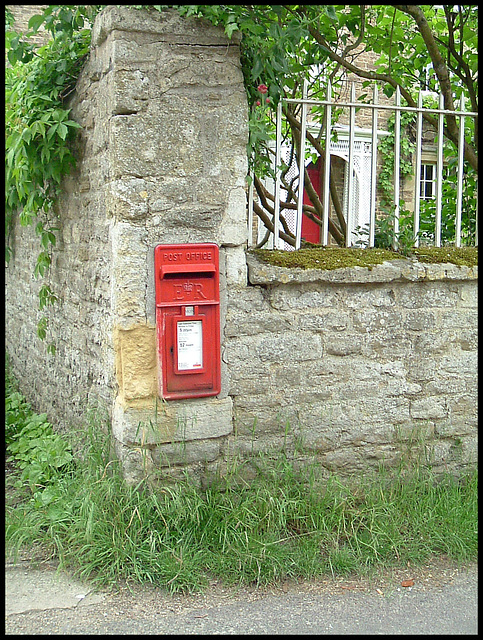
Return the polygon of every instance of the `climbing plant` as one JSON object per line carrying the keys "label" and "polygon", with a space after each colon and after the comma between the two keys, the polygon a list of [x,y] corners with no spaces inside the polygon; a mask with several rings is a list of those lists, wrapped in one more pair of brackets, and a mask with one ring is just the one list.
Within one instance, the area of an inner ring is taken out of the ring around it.
{"label": "climbing plant", "polygon": [[[70,145],[80,125],[71,119],[67,99],[74,89],[82,65],[89,51],[92,20],[100,7],[51,6],[29,20],[27,33],[22,34],[15,32],[13,14],[6,8],[5,43],[7,62],[5,80],[6,165],[5,169],[6,261],[10,260],[13,251],[12,230],[17,218],[21,226],[33,226],[39,241],[39,249],[34,270],[34,277],[45,279],[39,290],[39,306],[41,310],[57,301],[58,296],[46,280],[52,258],[52,248],[56,245],[57,217],[54,206],[63,177],[69,173],[76,162]],[[42,25],[49,35],[48,43],[39,47],[31,40]],[[47,318],[43,314],[38,322],[37,333],[42,340],[46,338]],[[47,348],[51,353],[55,353],[55,346],[52,342]]]}
{"label": "climbing plant", "polygon": [[[436,85],[443,92],[446,107],[452,109],[454,95],[458,98],[463,90],[467,93],[472,111],[478,111],[477,86],[478,65],[477,46],[477,5],[246,5],[128,5],[134,10],[143,8],[160,12],[175,7],[183,16],[204,18],[222,27],[230,39],[236,31],[242,34],[241,60],[250,111],[249,160],[257,158],[262,172],[271,166],[269,138],[273,137],[273,112],[281,98],[300,95],[302,78],[312,78],[312,97],[325,88],[325,80],[341,69],[357,75],[362,79],[381,82],[388,96],[398,87],[407,104],[416,106],[410,89],[419,78],[419,72],[431,63],[437,72]],[[50,5],[31,18],[25,34],[15,32],[13,14],[6,8],[5,39],[7,60],[5,101],[6,105],[6,260],[12,255],[11,230],[17,218],[21,225],[34,227],[39,240],[39,250],[35,267],[35,277],[44,279],[48,276],[57,229],[55,204],[61,182],[75,164],[71,143],[79,126],[70,116],[68,100],[89,50],[93,20],[104,5]],[[471,237],[477,167],[477,126],[473,126],[472,137],[465,142],[465,163],[472,169],[465,178],[465,196],[471,205],[466,236]],[[378,53],[377,69],[370,71],[358,65],[357,48]],[[41,309],[56,302],[58,296],[47,282],[39,288],[39,305]],[[455,118],[448,118],[444,136],[455,144],[458,138],[458,124]],[[46,45],[36,48],[31,38],[42,26],[51,37]],[[297,135],[299,118],[298,113],[286,111],[292,132]],[[330,231],[338,243],[343,241],[343,220],[339,220],[341,226]],[[48,321],[44,315],[39,321],[38,334],[44,340]],[[315,200],[314,210],[306,213],[314,219],[321,220],[321,209]],[[311,115],[322,124],[324,120],[322,112]],[[324,70],[314,82],[314,69]],[[309,140],[320,155],[316,140]]]}

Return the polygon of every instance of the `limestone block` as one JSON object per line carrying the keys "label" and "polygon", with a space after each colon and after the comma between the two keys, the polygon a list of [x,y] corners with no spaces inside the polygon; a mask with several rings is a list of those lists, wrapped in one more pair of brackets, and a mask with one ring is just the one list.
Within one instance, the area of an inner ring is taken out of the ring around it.
{"label": "limestone block", "polygon": [[155,176],[162,175],[163,171],[175,173],[175,160],[170,163],[167,154],[159,157],[156,152],[161,146],[159,123],[144,114],[133,114],[129,115],[117,115],[112,117],[108,128],[111,170],[113,179],[120,179],[126,176]]}
{"label": "limestone block", "polygon": [[461,265],[461,266],[450,263],[445,263],[431,264],[425,264],[425,271],[424,278],[429,281],[442,280],[463,280],[467,278],[474,278],[477,273],[477,267],[469,267],[465,265]]}
{"label": "limestone block", "polygon": [[244,315],[257,312],[259,314],[268,312],[262,289],[257,287],[244,287],[243,289],[232,287],[228,288],[227,292],[228,300],[228,306],[240,315]]}
{"label": "limestone block", "polygon": [[297,287],[293,286],[289,287],[275,287],[270,292],[270,303],[273,308],[282,311],[293,309],[297,309],[305,311],[308,309],[336,308],[340,306],[340,296],[333,288],[322,285],[311,284],[303,284]]}
{"label": "limestone block", "polygon": [[392,333],[396,330],[402,328],[402,320],[400,310],[396,308],[390,308],[384,307],[379,309],[372,308],[356,311],[353,316],[353,320],[354,328],[363,332],[367,332],[372,334],[380,332],[383,336],[388,332]]}
{"label": "limestone block", "polygon": [[445,471],[449,469],[448,464],[452,462],[455,458],[454,444],[454,440],[450,439],[439,440],[435,440],[426,446],[426,451],[428,460],[432,466],[436,467],[437,470],[443,470]]}
{"label": "limestone block", "polygon": [[114,73],[111,82],[111,109],[113,115],[130,114],[145,111],[148,107],[149,90],[151,85],[149,74],[138,68],[133,70],[118,69]]}
{"label": "limestone block", "polygon": [[[154,34],[165,37],[157,39],[172,43],[227,45],[227,39],[223,32],[223,30],[208,23],[203,23],[205,28],[201,30],[197,19],[182,19],[176,10],[157,11],[131,10],[127,7],[109,6],[96,18],[92,36],[93,45],[98,46],[114,31],[126,32],[130,35],[138,33]],[[235,32],[231,42],[238,44],[241,38]]]}
{"label": "limestone block", "polygon": [[462,445],[461,454],[461,458],[465,463],[470,465],[477,464],[478,460],[478,438],[476,434],[471,434],[473,435],[463,437],[461,440]]}
{"label": "limestone block", "polygon": [[401,269],[400,264],[406,261],[398,260],[374,266],[370,269],[365,267],[346,267],[338,269],[329,270],[290,268],[279,267],[260,262],[251,254],[247,254],[247,261],[249,272],[249,279],[252,284],[286,284],[290,282],[305,283],[311,282],[342,283],[392,282],[401,278]]}
{"label": "limestone block", "polygon": [[229,381],[229,394],[232,396],[237,396],[257,394],[260,389],[268,389],[272,383],[272,375],[267,366],[261,363],[257,366],[252,365],[244,366],[238,362],[234,367],[229,367],[230,376]]}
{"label": "limestone block", "polygon": [[128,485],[133,485],[138,483],[152,475],[155,470],[155,466],[153,461],[151,452],[147,449],[139,447],[135,448],[123,445],[121,442],[115,439],[114,442],[114,451],[117,458],[121,463],[122,471],[124,479]]}
{"label": "limestone block", "polygon": [[362,452],[349,447],[350,448],[340,448],[336,450],[327,452],[321,456],[322,464],[330,470],[336,473],[352,473],[360,471],[364,468],[363,456]]}
{"label": "limestone block", "polygon": [[257,310],[255,301],[252,309],[244,309],[242,305],[232,304],[228,304],[226,317],[225,336],[229,337],[256,336],[262,333],[280,333],[289,331],[295,327],[296,319],[290,314],[285,314],[271,313],[265,309]]}
{"label": "limestone block", "polygon": [[137,221],[145,219],[149,211],[149,200],[153,186],[148,182],[142,179],[136,178],[126,178],[122,180],[115,180],[110,183],[110,188],[108,196],[107,205],[110,214],[117,220],[130,220]]}
{"label": "limestone block", "polygon": [[298,325],[300,330],[312,332],[314,331],[324,333],[328,335],[332,335],[335,340],[339,339],[331,332],[341,333],[348,329],[350,325],[350,315],[345,309],[321,309],[316,313],[309,313],[305,312],[301,314],[298,320]]}
{"label": "limestone block", "polygon": [[377,311],[384,310],[389,307],[388,312],[396,305],[396,292],[399,286],[389,287],[376,287],[365,284],[361,285],[342,290],[341,295],[344,307],[350,309],[373,309]]}
{"label": "limestone block", "polygon": [[191,442],[183,441],[172,443],[161,444],[156,447],[153,457],[157,462],[160,467],[175,465],[186,465],[203,462],[211,462],[217,459],[221,451],[221,437],[220,439],[198,440]]}
{"label": "limestone block", "polygon": [[443,282],[433,283],[423,282],[419,282],[412,286],[405,287],[399,289],[398,296],[398,302],[401,306],[413,309],[427,307],[431,308],[436,307],[456,307],[458,300],[458,295],[449,289],[447,283]]}
{"label": "limestone block", "polygon": [[112,299],[111,304],[114,317],[119,324],[119,318],[134,318],[140,321],[145,321],[147,274],[147,261],[146,230],[142,227],[138,227],[125,222],[121,222],[111,225],[110,233],[113,258],[112,263]]}
{"label": "limestone block", "polygon": [[436,333],[434,332],[424,332],[414,337],[414,348],[422,357],[435,353],[444,354],[448,355],[452,353],[458,340],[458,330],[444,330]]}
{"label": "limestone block", "polygon": [[478,316],[477,303],[475,302],[474,308],[460,308],[448,310],[435,310],[435,314],[437,318],[437,326],[441,329],[464,329],[469,327],[476,327],[478,322]]}
{"label": "limestone block", "polygon": [[416,310],[408,309],[401,312],[402,320],[402,325],[405,330],[410,331],[431,333],[436,328],[438,316],[437,310],[432,309],[430,310],[420,309]]}
{"label": "limestone block", "polygon": [[127,444],[157,445],[161,443],[200,440],[225,436],[232,432],[232,399],[203,398],[197,399],[170,401],[164,401],[154,398],[145,406],[132,406],[124,405],[122,398],[118,396],[113,411],[112,427],[114,436],[121,442]]}
{"label": "limestone block", "polygon": [[463,415],[449,419],[437,421],[434,428],[436,435],[442,438],[463,436],[470,435],[474,432],[477,421],[476,419],[472,420],[466,420]]}
{"label": "limestone block", "polygon": [[[436,374],[436,377],[428,382],[425,386],[425,392],[430,395],[441,395],[445,394],[450,395],[464,393],[467,389],[467,380],[463,377],[453,374],[449,374],[442,376]],[[464,406],[466,406],[466,402],[463,402]],[[452,402],[449,406],[451,407]]]}
{"label": "limestone block", "polygon": [[322,357],[323,349],[321,336],[318,334],[314,334],[309,342],[304,335],[292,332],[285,332],[278,334],[265,334],[260,336],[252,341],[254,350],[262,361],[273,362],[280,362],[284,361],[292,363],[295,359],[299,361],[303,361],[317,359]]}
{"label": "limestone block", "polygon": [[223,247],[221,251],[223,257],[220,254],[220,262],[224,256],[226,267],[226,283],[229,288],[241,286],[245,288],[247,281],[247,271],[244,248],[241,246],[236,246],[234,247]]}
{"label": "limestone block", "polygon": [[446,418],[448,415],[448,409],[444,397],[433,396],[424,398],[411,400],[410,411],[411,417],[417,419],[437,419]]}
{"label": "limestone block", "polygon": [[230,366],[230,369],[236,369],[237,366],[243,366],[246,362],[249,368],[251,363],[253,367],[257,367],[260,361],[256,356],[254,358],[253,350],[246,341],[234,338],[227,341],[225,340],[223,355],[223,361]]}
{"label": "limestone block", "polygon": [[325,346],[325,352],[330,355],[343,356],[355,355],[361,353],[363,344],[360,335],[353,335],[346,333],[335,338],[331,334],[324,340]]}
{"label": "limestone block", "polygon": [[127,330],[116,327],[114,331],[114,344],[116,364],[116,376],[120,394],[124,402],[145,398],[150,398],[157,393],[157,363],[156,332],[155,328],[141,325]]}
{"label": "limestone block", "polygon": [[345,285],[359,283],[381,283],[410,281],[414,282],[429,281],[446,281],[473,280],[477,278],[477,267],[468,267],[451,264],[423,264],[411,259],[398,259],[389,261],[369,267],[347,267],[330,270],[309,269],[276,267],[260,261],[252,254],[248,253],[247,260],[249,275],[249,279],[252,284],[286,284],[292,282],[300,283],[321,282]]}
{"label": "limestone block", "polygon": [[477,267],[473,267],[475,274],[475,282],[460,283],[459,295],[460,301],[460,305],[466,308],[471,308],[476,309],[478,302],[478,294],[477,271]]}
{"label": "limestone block", "polygon": [[464,421],[465,424],[470,425],[477,425],[478,413],[477,398],[469,393],[450,398],[448,402],[449,412],[452,421]]}

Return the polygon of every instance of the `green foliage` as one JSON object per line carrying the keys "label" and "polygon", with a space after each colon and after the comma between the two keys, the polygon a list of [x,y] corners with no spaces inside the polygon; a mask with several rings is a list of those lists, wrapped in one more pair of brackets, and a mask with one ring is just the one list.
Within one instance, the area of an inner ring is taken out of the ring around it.
{"label": "green foliage", "polygon": [[[390,471],[383,468],[342,480],[333,475],[328,478],[316,460],[306,456],[301,442],[295,447],[306,462],[302,466],[284,450],[231,458],[224,476],[215,474],[203,491],[187,476],[170,483],[166,478],[128,487],[123,480],[119,462],[110,458],[110,441],[105,420],[96,411],[86,415],[85,428],[68,439],[54,436],[45,415],[35,415],[17,391],[13,377],[7,371],[6,386],[9,449],[20,468],[20,477],[11,489],[16,491],[13,501],[7,491],[6,522],[6,550],[14,556],[22,548],[38,548],[60,560],[60,565],[102,586],[119,584],[122,580],[154,584],[175,593],[202,591],[213,577],[231,583],[264,585],[291,578],[310,578],[354,572],[365,574],[373,568],[421,563],[440,553],[458,561],[474,561],[477,556],[478,477],[476,470],[465,473],[458,479],[447,475],[435,478],[424,442],[411,438],[401,450],[400,466]],[[72,460],[70,440],[81,455]],[[27,493],[19,491],[18,485],[29,488]]]}
{"label": "green foliage", "polygon": [[[257,102],[257,86],[261,83],[267,85],[274,109],[282,97],[293,97],[300,89],[304,77],[311,81],[313,98],[324,89],[326,80],[318,76],[315,80],[312,73],[314,67],[324,69],[326,79],[340,63],[337,57],[341,51],[349,53],[347,60],[352,66],[350,70],[366,80],[364,65],[358,67],[358,55],[351,51],[351,43],[360,38],[361,50],[379,54],[375,78],[383,83],[384,94],[391,97],[397,85],[409,94],[414,86],[418,86],[425,68],[432,63],[430,52],[413,16],[391,5],[337,5],[177,5],[180,15],[202,17],[217,25],[223,26],[229,38],[236,32],[241,34],[242,67],[250,107]],[[457,100],[464,90],[470,98],[472,110],[477,112],[477,78],[478,74],[477,31],[478,7],[472,6],[421,5],[420,9],[430,30],[435,37],[451,76],[452,89]],[[433,89],[439,87],[436,77]],[[260,123],[253,122],[256,129]],[[318,117],[314,109],[314,119]]]}
{"label": "green foliage", "polygon": [[[19,212],[21,225],[35,224],[44,253],[55,243],[55,226],[37,218],[43,213],[47,220],[58,192],[58,187],[63,176],[67,174],[76,162],[68,145],[81,125],[69,119],[70,109],[64,108],[64,100],[73,89],[81,66],[89,49],[90,32],[87,28],[75,33],[70,23],[60,9],[53,37],[47,44],[37,49],[19,34],[6,38],[8,58],[12,66],[6,68],[6,200],[7,220]],[[47,16],[33,16],[30,23],[36,26],[33,34],[44,21],[46,27],[53,18],[52,13]],[[42,256],[38,264],[38,275],[43,275],[49,264],[48,254]],[[6,36],[12,36],[13,32],[9,31]]]}
{"label": "green foliage", "polygon": [[[60,434],[55,433],[45,414],[35,414],[18,389],[11,374],[6,376],[5,397],[5,424],[6,446],[9,456],[6,460],[15,462],[21,472],[16,487],[28,486],[33,495],[41,500],[43,505],[47,503],[46,496],[53,496],[53,486],[73,461],[71,446]],[[48,493],[40,497],[47,488]]]}
{"label": "green foliage", "polygon": [[[394,230],[395,215],[393,201],[394,183],[395,133],[395,117],[391,114],[387,124],[388,134],[378,144],[382,167],[378,175],[378,183],[382,196],[380,206],[382,213],[375,221],[375,246],[388,249],[396,246],[401,254],[408,255],[411,251],[417,237],[422,244],[434,244],[435,234],[436,200],[420,200],[420,209],[419,230],[416,234],[414,227],[414,217],[411,211],[405,209],[404,202],[400,200],[399,227],[398,235]],[[455,147],[445,140],[444,157],[449,158],[448,165],[445,169],[442,187],[441,240],[442,245],[454,243],[456,234],[457,176],[457,159]],[[477,173],[465,160],[463,174],[463,195],[461,225],[461,244],[470,246],[474,244],[476,229],[477,184]],[[400,165],[399,179],[403,181],[413,174],[414,133],[416,116],[410,112],[401,112]],[[362,229],[358,228],[359,238],[358,246],[367,245],[369,236],[369,224]]]}
{"label": "green foliage", "polygon": [[[396,216],[394,207],[384,207],[382,216],[376,217],[374,233],[374,247],[390,251],[395,250],[402,255],[407,256],[412,252],[417,235],[414,229],[413,213],[401,207],[398,218],[398,223],[399,229],[397,234],[395,224]],[[362,227],[357,227],[355,231],[358,237],[354,247],[368,247],[370,232],[368,223]]]}
{"label": "green foliage", "polygon": [[[389,135],[383,137],[378,144],[378,150],[382,157],[381,163],[382,167],[378,175],[378,185],[382,192],[383,196],[382,206],[388,206],[392,200],[394,185],[395,139],[395,117],[394,114],[389,117],[387,124],[387,128]],[[412,154],[415,150],[415,146],[411,136],[407,134],[407,129],[416,122],[414,113],[408,112],[401,112],[400,122],[402,134],[400,141],[400,158],[399,179],[403,180],[413,173]]]}
{"label": "green foliage", "polygon": [[[453,98],[458,100],[464,92],[473,111],[477,111],[477,8],[469,6],[436,6],[346,5],[342,6],[314,5],[189,5],[177,7],[182,15],[202,17],[224,28],[228,37],[237,32],[241,34],[242,67],[250,110],[248,153],[250,168],[260,178],[273,174],[273,145],[269,143],[275,138],[274,111],[281,98],[300,98],[303,79],[309,80],[309,97],[324,99],[329,76],[335,101],[347,88],[338,79],[337,70],[340,66],[361,77],[365,87],[377,80],[386,96],[391,97],[398,86],[405,101],[415,106],[414,92],[419,86],[428,66],[433,64],[434,51],[420,32],[414,11],[421,13],[446,66]],[[407,255],[414,240],[412,225],[405,213],[401,213],[399,237],[389,228],[394,222],[392,197],[394,162],[394,116],[390,122],[391,135],[379,143],[384,159],[382,171],[378,181],[383,193],[382,206],[390,216],[377,230],[376,246],[396,248]],[[475,198],[474,178],[464,179],[468,194],[463,209],[463,242],[472,242],[475,236],[474,206],[466,207],[467,200]],[[454,241],[454,190],[447,184],[443,217],[443,242]],[[400,180],[412,173],[413,136],[402,135],[400,145]],[[466,118],[466,140],[472,144],[466,166],[476,172],[476,127],[472,118]],[[431,205],[423,204],[420,239],[424,241],[434,235]],[[365,51],[378,54],[375,73],[358,63],[358,55]],[[311,120],[323,126],[325,106],[315,104],[311,109]],[[402,131],[411,130],[414,117],[411,113],[401,112]],[[261,101],[257,89],[260,84],[267,85],[269,105]],[[444,88],[434,71],[429,88],[438,91]],[[289,146],[296,147],[297,126],[290,135]],[[360,46],[356,54],[352,45],[356,40]],[[337,118],[339,109],[333,109],[333,121]],[[284,183],[284,193],[290,194],[290,187]],[[423,118],[433,123],[435,119],[425,114]],[[405,210],[405,203],[401,202],[400,209]],[[447,126],[444,135],[449,139]],[[300,114],[292,114],[300,120]]]}
{"label": "green foliage", "polygon": [[[441,237],[441,244],[446,245],[454,243],[456,232],[457,185],[456,162],[455,158],[450,158],[442,188]],[[475,244],[476,228],[477,196],[477,173],[465,162],[462,191],[461,232],[461,246],[470,246]],[[436,201],[433,199],[420,201],[420,240],[422,244],[434,244],[435,234]]]}
{"label": "green foliage", "polygon": [[[80,70],[90,48],[90,20],[95,14],[97,7],[50,6],[42,14],[34,15],[29,22],[30,31],[22,35],[12,30],[12,13],[6,13],[6,51],[9,64],[6,69],[5,113],[6,137],[5,197],[6,219],[6,261],[10,259],[12,250],[9,240],[16,217],[23,226],[33,225],[39,240],[39,252],[34,271],[35,278],[44,278],[50,267],[52,249],[55,245],[57,228],[54,206],[62,180],[76,164],[70,145],[81,125],[69,118],[71,110],[66,107],[65,101],[74,88]],[[42,26],[52,35],[48,43],[38,48],[29,39]],[[40,289],[40,308],[55,302],[58,298],[47,284]],[[46,334],[44,326],[37,333],[42,340]]]}
{"label": "green foliage", "polygon": [[72,461],[72,455],[69,444],[59,435],[53,432],[52,426],[47,420],[47,414],[32,415],[21,430],[13,436],[12,441],[6,449],[10,455],[8,460],[15,461],[22,473],[18,482],[20,486],[26,482],[34,495],[43,491],[49,486],[56,482],[59,473],[59,469],[64,467]]}
{"label": "green foliage", "polygon": [[5,394],[5,441],[7,446],[9,446],[22,428],[24,427],[32,413],[30,404],[26,402],[24,396],[19,392],[16,384],[6,367]]}

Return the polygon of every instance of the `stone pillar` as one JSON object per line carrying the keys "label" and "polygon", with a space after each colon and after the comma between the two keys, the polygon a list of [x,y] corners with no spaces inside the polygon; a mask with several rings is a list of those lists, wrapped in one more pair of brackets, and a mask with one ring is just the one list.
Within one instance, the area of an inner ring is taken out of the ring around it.
{"label": "stone pillar", "polygon": [[246,237],[246,206],[245,181],[247,170],[246,146],[248,131],[248,112],[237,41],[228,41],[221,30],[204,21],[180,18],[175,10],[156,12],[110,6],[99,15],[93,31],[92,52],[99,69],[99,89],[104,93],[109,116],[105,124],[108,148],[109,179],[105,186],[106,204],[112,256],[111,303],[117,388],[112,417],[112,424],[117,454],[123,461],[126,477],[133,480],[142,472],[143,465],[157,465],[163,448],[170,463],[169,451],[174,442],[211,441],[205,446],[199,442],[190,462],[213,460],[219,448],[213,440],[232,432],[232,401],[228,394],[227,371],[222,369],[222,392],[218,397],[165,402],[159,397],[156,340],[154,275],[154,247],[161,243],[216,242],[220,247],[220,272],[222,303],[222,349],[227,287],[247,284],[244,251]]}

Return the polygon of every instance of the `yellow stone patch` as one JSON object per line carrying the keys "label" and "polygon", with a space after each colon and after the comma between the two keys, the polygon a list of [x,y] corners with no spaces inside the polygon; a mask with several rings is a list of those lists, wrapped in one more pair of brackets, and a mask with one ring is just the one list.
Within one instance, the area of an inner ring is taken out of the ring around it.
{"label": "yellow stone patch", "polygon": [[157,393],[156,328],[141,325],[130,329],[114,328],[114,335],[116,376],[119,387],[119,394],[121,402],[125,404],[147,407],[154,404]]}

